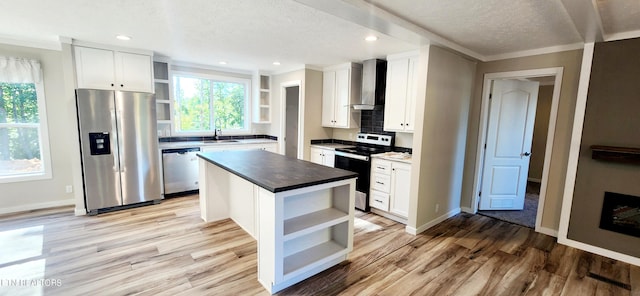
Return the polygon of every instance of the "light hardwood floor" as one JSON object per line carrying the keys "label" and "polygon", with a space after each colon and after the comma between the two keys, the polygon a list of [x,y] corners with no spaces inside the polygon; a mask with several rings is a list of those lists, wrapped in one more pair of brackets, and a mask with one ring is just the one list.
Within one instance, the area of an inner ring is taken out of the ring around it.
{"label": "light hardwood floor", "polygon": [[[256,280],[256,242],[230,220],[206,224],[200,219],[197,196],[165,200],[162,204],[103,214],[96,217],[74,216],[71,208],[59,208],[0,217],[0,295],[269,295]],[[631,295],[640,296],[640,268],[557,244],[554,238],[536,233],[529,229],[478,215],[460,214],[417,236],[404,233],[404,226],[373,214],[358,213],[356,220],[354,250],[347,261],[285,290],[279,295]],[[15,282],[16,279],[49,279],[49,286],[44,282]]]}

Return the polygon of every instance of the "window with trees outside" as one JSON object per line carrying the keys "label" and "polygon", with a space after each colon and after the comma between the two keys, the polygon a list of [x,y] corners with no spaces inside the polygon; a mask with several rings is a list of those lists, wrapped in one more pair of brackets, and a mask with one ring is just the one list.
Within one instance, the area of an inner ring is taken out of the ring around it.
{"label": "window with trees outside", "polygon": [[7,57],[0,57],[0,183],[40,179],[51,177],[45,112],[44,107],[43,82],[42,84],[40,66],[39,61]]}
{"label": "window with trees outside", "polygon": [[174,89],[174,117],[175,129],[177,133],[184,133],[201,134],[218,130],[234,132],[245,132],[249,130],[249,92],[250,80],[230,77],[205,77],[193,76],[185,73],[173,75]]}

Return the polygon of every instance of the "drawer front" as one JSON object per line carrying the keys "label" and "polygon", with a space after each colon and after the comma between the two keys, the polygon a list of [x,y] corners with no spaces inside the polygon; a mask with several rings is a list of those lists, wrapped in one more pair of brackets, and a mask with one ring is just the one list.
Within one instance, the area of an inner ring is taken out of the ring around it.
{"label": "drawer front", "polygon": [[385,211],[389,211],[389,194],[384,193],[373,190],[372,190],[369,198],[370,200],[370,207],[376,208]]}
{"label": "drawer front", "polygon": [[372,172],[376,173],[387,174],[385,175],[390,175],[391,171],[391,162],[383,160],[378,159],[374,159],[372,163]]}
{"label": "drawer front", "polygon": [[391,177],[388,175],[378,173],[374,173],[371,182],[371,187],[376,190],[381,192],[390,193],[390,189]]}

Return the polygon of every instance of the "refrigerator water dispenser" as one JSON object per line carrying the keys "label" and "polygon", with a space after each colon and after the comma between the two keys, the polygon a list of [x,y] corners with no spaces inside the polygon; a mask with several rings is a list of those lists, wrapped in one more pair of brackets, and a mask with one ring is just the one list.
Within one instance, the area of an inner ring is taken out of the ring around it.
{"label": "refrigerator water dispenser", "polygon": [[110,138],[108,132],[102,132],[98,133],[89,133],[90,149],[90,155],[106,155],[111,154],[110,145]]}

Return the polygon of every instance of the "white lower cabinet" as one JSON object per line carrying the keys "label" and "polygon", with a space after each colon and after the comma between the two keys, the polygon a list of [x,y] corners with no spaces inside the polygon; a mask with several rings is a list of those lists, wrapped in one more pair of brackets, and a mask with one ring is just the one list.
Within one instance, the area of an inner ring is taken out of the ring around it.
{"label": "white lower cabinet", "polygon": [[330,149],[325,149],[317,147],[311,147],[310,150],[311,155],[310,156],[310,160],[311,162],[331,167],[334,167],[335,163],[335,151]]}
{"label": "white lower cabinet", "polygon": [[266,144],[258,144],[238,145],[233,145],[237,147],[236,149],[229,149],[232,150],[263,150],[275,153],[277,153],[277,144],[275,143],[272,144],[270,143]]}
{"label": "white lower cabinet", "polygon": [[369,201],[371,207],[385,212],[375,212],[400,222],[405,223],[408,216],[409,208],[411,169],[411,165],[407,163],[373,158]]}
{"label": "white lower cabinet", "polygon": [[263,143],[259,144],[242,144],[236,145],[234,144],[230,145],[226,144],[222,145],[216,145],[202,146],[201,149],[202,152],[226,151],[233,150],[263,150],[275,153],[277,153],[278,148],[276,143]]}
{"label": "white lower cabinet", "polygon": [[390,194],[391,196],[389,204],[389,211],[394,214],[404,217],[408,217],[409,205],[410,190],[411,168],[409,164],[397,162],[399,163],[392,163],[391,186]]}
{"label": "white lower cabinet", "polygon": [[372,190],[371,192],[370,201],[370,206],[384,211],[389,211],[389,195],[388,193],[384,193],[376,190]]}
{"label": "white lower cabinet", "polygon": [[[254,149],[259,150],[265,150],[270,152],[277,153],[278,148],[276,143],[261,143],[257,144],[230,144],[212,145],[200,146],[200,152],[216,152],[234,150],[250,150]],[[192,170],[186,171],[190,174],[194,175],[198,175],[199,171],[198,165],[190,169]],[[163,168],[160,169],[163,173],[162,181],[163,179],[162,190],[164,191],[165,182],[169,181],[164,179],[164,172],[166,163],[163,160]],[[162,160],[162,152],[161,155],[161,162]],[[159,150],[162,151],[162,149]]]}

